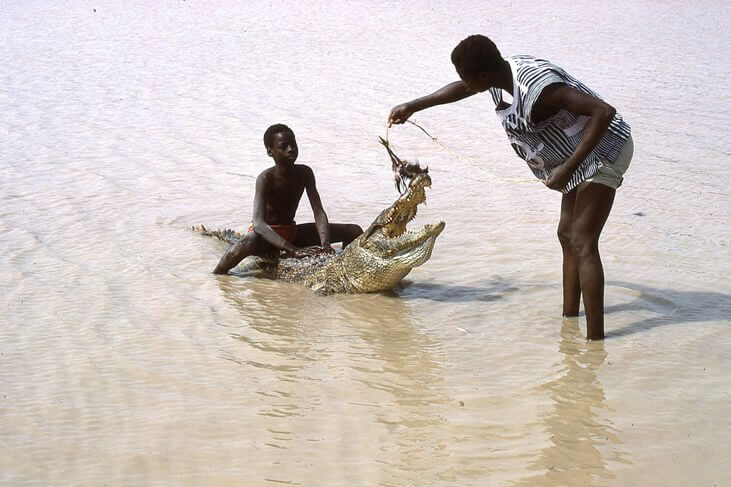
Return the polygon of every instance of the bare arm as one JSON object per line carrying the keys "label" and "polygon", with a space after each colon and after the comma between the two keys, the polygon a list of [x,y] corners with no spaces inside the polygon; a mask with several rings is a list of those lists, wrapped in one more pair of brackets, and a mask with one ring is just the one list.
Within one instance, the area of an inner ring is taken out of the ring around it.
{"label": "bare arm", "polygon": [[573,153],[565,162],[556,169],[546,183],[549,188],[559,190],[565,187],[571,176],[578,166],[591,152],[597,145],[607,130],[616,112],[615,108],[600,99],[582,92],[565,84],[557,84],[546,87],[536,103],[555,108],[567,110],[574,113],[591,117],[586,126],[582,140]]}
{"label": "bare arm", "polygon": [[253,225],[254,231],[270,244],[276,248],[291,253],[295,253],[299,249],[293,245],[273,230],[269,224],[265,220],[265,214],[266,204],[264,197],[271,175],[264,173],[259,175],[256,182],[253,209]]}
{"label": "bare arm", "polygon": [[390,111],[388,122],[389,126],[394,123],[399,124],[404,123],[413,113],[438,105],[452,103],[473,95],[477,92],[469,88],[465,82],[460,80],[453,82],[430,94],[396,106]]}
{"label": "bare arm", "polygon": [[317,190],[314,174],[310,168],[306,166],[305,183],[305,187],[310,204],[313,211],[316,228],[320,237],[321,245],[326,252],[331,250],[329,228],[329,222],[322,205],[320,196]]}

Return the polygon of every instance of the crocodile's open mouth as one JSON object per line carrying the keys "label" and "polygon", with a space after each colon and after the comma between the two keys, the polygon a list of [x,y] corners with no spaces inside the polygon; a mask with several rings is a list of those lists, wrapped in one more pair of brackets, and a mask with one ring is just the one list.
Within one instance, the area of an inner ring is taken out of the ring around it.
{"label": "crocodile's open mouth", "polygon": [[384,236],[388,238],[393,238],[398,237],[407,232],[407,225],[416,217],[419,204],[426,204],[426,188],[431,186],[431,178],[426,174],[422,174],[411,180],[407,193],[403,195],[382,215],[383,221],[381,222]]}
{"label": "crocodile's open mouth", "polygon": [[431,177],[427,174],[419,174],[410,181],[407,192],[398,198],[395,203],[382,212],[366,232],[365,239],[369,239],[374,233],[378,233],[380,244],[389,246],[394,251],[403,247],[414,247],[419,245],[425,240],[431,237],[436,237],[444,227],[444,223],[428,224],[418,231],[407,230],[407,225],[416,217],[419,204],[426,204],[426,188],[431,188]]}

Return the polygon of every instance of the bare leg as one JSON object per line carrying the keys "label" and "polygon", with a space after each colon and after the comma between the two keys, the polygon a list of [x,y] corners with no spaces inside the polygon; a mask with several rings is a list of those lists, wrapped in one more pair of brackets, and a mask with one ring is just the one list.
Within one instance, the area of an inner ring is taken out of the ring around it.
{"label": "bare leg", "polygon": [[563,252],[563,303],[562,314],[566,317],[573,317],[578,316],[579,310],[581,290],[579,275],[576,259],[571,243],[571,233],[573,221],[575,204],[577,191],[573,191],[563,195],[561,206],[561,214],[558,229],[558,236]]}
{"label": "bare leg", "polygon": [[330,224],[331,239],[335,242],[342,242],[343,248],[350,244],[354,240],[363,233],[363,229],[358,224]]}
{"label": "bare leg", "polygon": [[[342,242],[344,247],[351,243],[359,235],[364,232],[361,227],[355,224],[347,224],[331,223],[329,226],[331,243]],[[320,237],[317,231],[316,225],[312,223],[297,224],[297,237],[294,243],[295,246],[302,247],[317,245],[321,245]]]}
{"label": "bare leg", "polygon": [[213,271],[214,274],[225,274],[241,262],[246,257],[252,255],[260,255],[265,252],[270,247],[268,243],[263,240],[259,235],[252,231],[245,235],[235,244],[228,248],[221,258],[217,266]]}
{"label": "bare leg", "polygon": [[607,186],[594,183],[583,183],[576,191],[573,216],[570,233],[570,244],[578,271],[587,323],[587,339],[604,339],[604,274],[598,246],[599,237],[611,210],[615,194],[615,190]]}

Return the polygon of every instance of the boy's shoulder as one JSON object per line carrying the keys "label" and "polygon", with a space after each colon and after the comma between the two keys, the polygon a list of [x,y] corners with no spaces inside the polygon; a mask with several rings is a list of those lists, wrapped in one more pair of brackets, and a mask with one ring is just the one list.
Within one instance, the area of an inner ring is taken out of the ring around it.
{"label": "boy's shoulder", "polygon": [[294,164],[291,169],[289,173],[290,177],[294,179],[298,179],[307,178],[314,174],[310,166],[303,164]]}
{"label": "boy's shoulder", "polygon": [[313,171],[311,167],[307,165],[303,164],[295,164],[294,167],[295,168],[301,173],[299,174],[313,174]]}
{"label": "boy's shoulder", "polygon": [[[295,164],[292,166],[292,170],[287,173],[287,179],[298,179],[307,178],[314,174],[310,166],[303,164]],[[268,180],[276,175],[276,165],[267,168],[260,172],[258,176],[257,175],[257,180]]]}
{"label": "boy's shoulder", "polygon": [[271,166],[261,171],[257,177],[257,180],[264,179],[268,179],[272,175],[274,174],[275,166]]}

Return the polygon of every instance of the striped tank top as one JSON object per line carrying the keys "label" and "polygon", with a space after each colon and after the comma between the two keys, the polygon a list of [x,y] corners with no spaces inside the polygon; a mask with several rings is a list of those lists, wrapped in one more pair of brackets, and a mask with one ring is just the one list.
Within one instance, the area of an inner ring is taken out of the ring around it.
{"label": "striped tank top", "polygon": [[[500,108],[505,105],[500,87],[488,89],[496,106],[496,111],[515,151],[529,166],[535,176],[544,181],[549,178],[554,168],[565,162],[582,140],[589,117],[575,114],[564,109],[543,121],[536,123],[531,120],[531,111],[543,89],[554,83],[563,83],[595,97],[600,98],[596,93],[567,73],[561,68],[547,61],[524,55],[506,57],[511,69],[513,78],[513,102],[505,109]],[[630,134],[630,127],[617,112],[611,122],[605,134],[595,148],[579,165],[562,192],[568,193],[585,180],[592,177],[603,164],[602,160],[614,162]]]}

